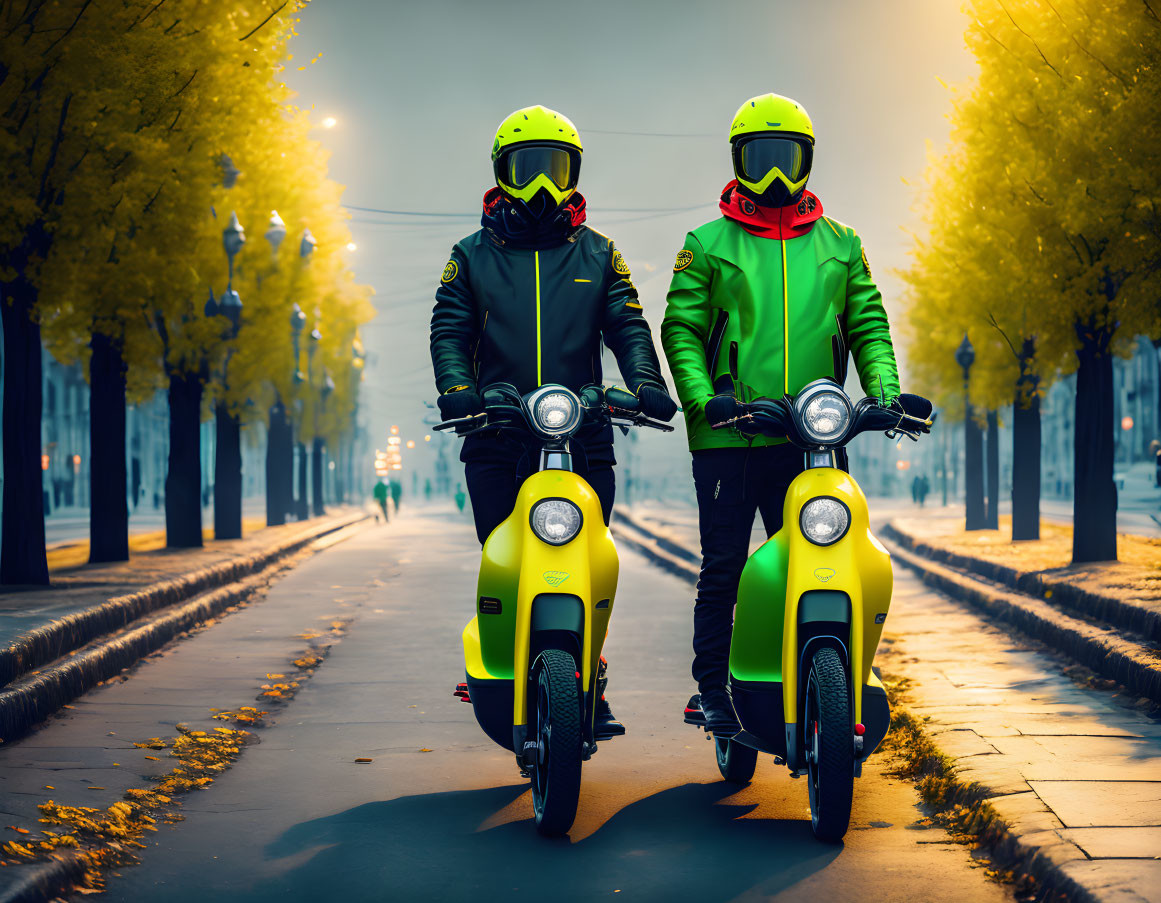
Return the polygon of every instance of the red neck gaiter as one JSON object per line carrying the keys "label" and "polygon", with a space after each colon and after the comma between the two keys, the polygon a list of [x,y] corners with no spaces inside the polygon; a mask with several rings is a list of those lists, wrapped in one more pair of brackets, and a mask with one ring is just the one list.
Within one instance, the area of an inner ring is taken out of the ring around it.
{"label": "red neck gaiter", "polygon": [[808,233],[814,224],[823,214],[822,202],[811,191],[805,191],[799,203],[780,207],[767,207],[756,204],[738,191],[738,183],[734,179],[723,190],[719,206],[723,215],[738,222],[749,233],[759,237],[781,240],[791,239]]}

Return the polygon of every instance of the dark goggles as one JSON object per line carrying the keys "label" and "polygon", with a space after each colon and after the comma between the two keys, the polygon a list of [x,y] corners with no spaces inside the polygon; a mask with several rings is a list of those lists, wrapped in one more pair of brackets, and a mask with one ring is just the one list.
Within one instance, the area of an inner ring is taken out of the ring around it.
{"label": "dark goggles", "polygon": [[575,151],[548,145],[517,146],[504,154],[498,162],[497,175],[500,180],[514,188],[523,188],[539,175],[544,174],[561,190],[575,188],[579,175],[579,155]]}
{"label": "dark goggles", "polygon": [[748,181],[758,183],[764,179],[775,167],[791,182],[798,182],[810,171],[813,149],[809,141],[804,139],[778,136],[759,136],[743,141],[739,141],[735,147],[735,164],[738,172]]}

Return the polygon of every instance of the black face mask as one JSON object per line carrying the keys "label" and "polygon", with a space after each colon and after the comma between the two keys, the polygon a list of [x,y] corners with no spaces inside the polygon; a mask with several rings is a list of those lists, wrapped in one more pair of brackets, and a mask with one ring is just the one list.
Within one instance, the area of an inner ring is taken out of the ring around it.
{"label": "black face mask", "polygon": [[496,236],[504,245],[528,249],[544,249],[557,246],[566,241],[573,228],[572,223],[573,213],[568,203],[558,207],[554,199],[545,191],[540,191],[527,203],[504,195],[500,203],[489,213],[485,212],[481,224]]}

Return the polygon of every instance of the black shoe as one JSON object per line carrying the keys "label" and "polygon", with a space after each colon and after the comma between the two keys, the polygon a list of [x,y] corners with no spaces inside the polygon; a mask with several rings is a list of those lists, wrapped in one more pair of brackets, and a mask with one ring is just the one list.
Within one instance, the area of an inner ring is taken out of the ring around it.
{"label": "black shoe", "polygon": [[733,736],[742,730],[734,710],[731,699],[727,690],[724,686],[710,687],[700,693],[699,704],[705,719],[705,729],[709,732],[726,736]]}
{"label": "black shoe", "polygon": [[609,739],[614,736],[624,735],[626,730],[623,724],[616,720],[606,699],[603,695],[597,700],[595,711],[594,726],[594,739],[599,740]]}

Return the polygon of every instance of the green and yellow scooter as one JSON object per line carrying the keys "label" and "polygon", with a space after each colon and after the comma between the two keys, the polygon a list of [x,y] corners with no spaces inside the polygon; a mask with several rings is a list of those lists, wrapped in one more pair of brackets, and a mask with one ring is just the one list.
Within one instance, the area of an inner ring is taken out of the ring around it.
{"label": "green and yellow scooter", "polygon": [[[859,433],[873,430],[915,438],[931,429],[931,403],[915,395],[905,395],[888,407],[869,397],[853,405],[839,384],[825,379],[810,383],[794,399],[758,400],[742,405],[741,415],[714,428],[732,427],[749,434],[785,437],[805,451],[805,470],[792,481],[784,502],[784,526],[749,557],[740,579],[729,660],[731,696],[742,731],[730,737],[713,735],[718,767],[725,780],[744,785],[753,778],[758,753],[771,754],[796,777],[807,775],[813,832],[821,841],[840,841],[848,827],[855,777],[886,735],[890,718],[887,695],[872,665],[892,596],[892,569],[889,554],[870,531],[867,501],[856,481],[841,467],[841,448]],[[698,695],[686,706],[685,721],[705,727]]]}
{"label": "green and yellow scooter", "polygon": [[462,633],[467,678],[454,693],[471,704],[481,728],[494,742],[514,753],[522,775],[530,778],[537,830],[546,836],[566,833],[575,819],[579,798],[582,765],[608,736],[593,728],[596,703],[605,690],[600,655],[613,607],[620,565],[596,492],[573,471],[569,439],[587,422],[610,423],[625,430],[632,426],[671,431],[673,427],[640,414],[636,396],[618,387],[587,386],[579,395],[560,385],[545,385],[523,396],[507,383],[484,389],[485,413],[442,423],[435,429],[454,429],[461,436],[487,429],[501,429],[536,438],[541,446],[539,468],[522,483],[513,513],[492,532],[485,543],[476,596],[476,613]]}

